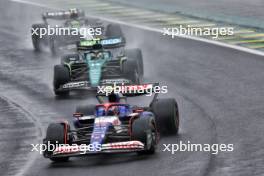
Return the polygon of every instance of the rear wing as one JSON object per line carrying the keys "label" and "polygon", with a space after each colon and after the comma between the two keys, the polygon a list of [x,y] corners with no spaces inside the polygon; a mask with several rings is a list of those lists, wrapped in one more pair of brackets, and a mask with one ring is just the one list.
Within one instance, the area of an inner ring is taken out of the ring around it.
{"label": "rear wing", "polygon": [[80,50],[93,50],[96,48],[94,47],[100,45],[105,49],[111,49],[123,47],[125,46],[125,39],[121,37],[116,37],[118,38],[114,38],[100,39],[99,38],[90,40],[83,40],[78,42],[77,45],[77,49]]}
{"label": "rear wing", "polygon": [[118,84],[102,86],[98,86],[97,89],[97,96],[96,94],[97,100],[100,102],[100,104],[102,99],[99,97],[107,96],[113,93],[120,94],[123,96],[130,97],[140,96],[145,95],[152,95],[154,92],[154,95],[152,101],[150,102],[150,106],[152,105],[154,101],[156,101],[158,94],[156,90],[159,85],[159,83],[145,83],[147,84],[133,85],[128,85],[122,84],[118,85]]}
{"label": "rear wing", "polygon": [[[62,20],[70,19],[71,15],[70,11],[68,9],[67,11],[63,11],[49,12],[44,13],[43,12],[42,17],[45,22],[47,19]],[[78,16],[80,17],[84,17],[85,15],[83,11],[79,10],[78,11]]]}

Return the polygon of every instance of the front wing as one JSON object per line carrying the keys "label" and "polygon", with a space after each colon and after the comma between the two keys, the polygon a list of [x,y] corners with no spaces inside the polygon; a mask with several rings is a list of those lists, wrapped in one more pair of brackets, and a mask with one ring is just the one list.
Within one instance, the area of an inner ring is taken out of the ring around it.
{"label": "front wing", "polygon": [[44,156],[49,158],[66,157],[70,157],[88,155],[102,154],[113,153],[127,153],[132,152],[143,151],[144,149],[144,145],[142,142],[138,141],[129,141],[125,142],[119,142],[103,144],[102,143],[100,151],[92,151],[86,148],[87,149],[82,149],[81,147],[71,146],[62,146],[58,147],[54,150],[52,155],[48,156]]}
{"label": "front wing", "polygon": [[[74,81],[76,82],[71,82],[61,85],[59,89],[57,89],[57,91],[74,90],[78,90],[82,89],[87,90],[97,90],[97,87],[92,87],[89,82],[90,81]],[[130,80],[121,78],[117,78],[115,79],[105,79],[101,80],[99,85],[98,86],[106,85],[121,84],[130,84],[131,82]]]}

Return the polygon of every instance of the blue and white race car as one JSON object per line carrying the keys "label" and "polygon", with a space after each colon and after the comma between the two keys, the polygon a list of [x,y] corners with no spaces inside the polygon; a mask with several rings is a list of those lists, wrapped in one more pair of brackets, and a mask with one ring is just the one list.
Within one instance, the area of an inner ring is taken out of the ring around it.
{"label": "blue and white race car", "polygon": [[[159,134],[170,135],[178,133],[179,125],[179,116],[177,103],[174,98],[164,99],[158,99],[156,94],[148,107],[133,106],[127,103],[125,96],[112,93],[109,96],[104,96],[98,95],[97,98],[100,104],[80,106],[76,108],[76,111],[73,115],[73,120],[75,129],[71,129],[68,122],[51,123],[48,127],[46,137],[42,142],[47,146],[52,145],[56,147],[46,147],[46,149],[43,153],[45,158],[49,158],[53,161],[67,161],[70,157],[95,154],[110,153],[136,152],[142,154],[154,154],[157,144],[158,144]],[[148,88],[149,86],[140,85],[136,88]],[[103,101],[103,98],[108,98],[107,102]]]}

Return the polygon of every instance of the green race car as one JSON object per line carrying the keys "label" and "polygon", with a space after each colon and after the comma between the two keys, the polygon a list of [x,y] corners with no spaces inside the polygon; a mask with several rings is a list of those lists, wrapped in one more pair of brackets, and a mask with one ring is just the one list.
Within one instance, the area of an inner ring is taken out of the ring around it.
{"label": "green race car", "polygon": [[[54,91],[57,96],[61,96],[68,95],[71,90],[90,89],[95,89],[101,85],[126,84],[138,84],[142,82],[143,74],[143,63],[141,50],[137,49],[127,49],[119,50],[123,46],[123,42],[122,38],[111,38],[109,39],[102,39],[88,40],[80,41],[77,46],[79,52],[72,54],[65,55],[61,59],[61,65],[54,65],[54,77],[53,81]],[[118,50],[118,52],[114,53],[114,48]]]}

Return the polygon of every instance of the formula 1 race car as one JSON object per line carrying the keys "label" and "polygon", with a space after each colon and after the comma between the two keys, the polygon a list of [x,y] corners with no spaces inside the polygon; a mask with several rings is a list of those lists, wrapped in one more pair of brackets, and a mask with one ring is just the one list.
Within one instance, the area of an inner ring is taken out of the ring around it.
{"label": "formula 1 race car", "polygon": [[[33,24],[31,30],[32,43],[35,51],[42,51],[46,46],[50,48],[52,54],[57,54],[59,50],[64,48],[68,49],[75,45],[75,43],[84,38],[88,38],[89,39],[93,38],[116,37],[120,37],[124,38],[123,33],[120,26],[116,24],[108,23],[103,23],[100,19],[88,18],[86,17],[84,11],[75,8],[66,11],[48,12],[42,15],[43,22],[38,24]],[[87,30],[81,30],[85,28]]]}
{"label": "formula 1 race car", "polygon": [[54,65],[54,77],[53,81],[54,91],[57,96],[62,96],[69,95],[70,90],[89,89],[96,89],[100,85],[111,85],[115,83],[118,84],[138,84],[142,81],[143,75],[143,62],[142,57],[141,50],[137,49],[127,49],[118,52],[114,52],[113,49],[119,50],[122,45],[123,47],[123,42],[122,38],[109,38],[111,39],[93,40],[86,40],[79,42],[78,47],[78,52],[74,54],[69,54],[62,57],[60,65]]}
{"label": "formula 1 race car", "polygon": [[[86,105],[78,106],[75,113],[73,115],[74,129],[72,129],[67,121],[55,123],[51,123],[47,128],[46,137],[42,142],[47,146],[52,145],[56,147],[45,147],[43,154],[45,158],[49,158],[53,161],[67,161],[69,157],[95,154],[112,153],[137,152],[139,154],[154,154],[158,143],[160,134],[165,136],[168,135],[174,135],[178,133],[179,125],[179,115],[177,102],[173,98],[165,99],[158,99],[156,92],[149,106],[145,107],[134,106],[127,103],[126,96],[120,96],[120,94],[111,93],[107,96],[108,100],[106,103],[102,95],[97,95],[97,98],[100,104],[94,105]],[[153,89],[153,84],[147,84],[145,85],[136,85],[137,89]],[[138,94],[128,95],[131,96],[138,96]],[[128,89],[130,86],[126,86]]]}

